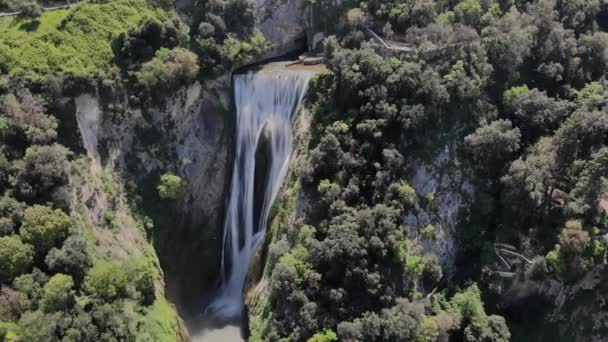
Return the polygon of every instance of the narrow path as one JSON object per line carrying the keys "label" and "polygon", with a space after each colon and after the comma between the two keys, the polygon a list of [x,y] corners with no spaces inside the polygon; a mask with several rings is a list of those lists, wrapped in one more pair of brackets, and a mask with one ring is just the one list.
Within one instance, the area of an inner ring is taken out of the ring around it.
{"label": "narrow path", "polygon": [[377,34],[370,28],[366,27],[367,32],[378,41],[387,49],[395,51],[406,52],[415,52],[416,48],[412,46],[404,44],[400,44],[392,42],[388,42],[386,41]]}
{"label": "narrow path", "polygon": [[[52,11],[62,9],[67,9],[73,6],[79,5],[78,4],[78,2],[74,4],[71,4],[66,1],[65,0],[65,4],[61,5],[53,6],[43,6],[43,11]],[[19,11],[15,12],[0,12],[0,17],[6,17],[17,16],[22,12]]]}

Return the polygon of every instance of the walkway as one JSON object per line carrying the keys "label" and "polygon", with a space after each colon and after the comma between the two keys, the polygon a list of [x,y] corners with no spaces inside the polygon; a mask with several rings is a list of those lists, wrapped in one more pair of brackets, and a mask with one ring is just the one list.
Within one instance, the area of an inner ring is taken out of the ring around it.
{"label": "walkway", "polygon": [[[63,5],[51,6],[44,6],[42,7],[44,11],[51,11],[70,8],[71,6],[75,6],[79,3],[78,2],[77,0],[75,4],[71,4],[67,1],[61,1],[65,3]],[[19,11],[15,12],[0,12],[0,17],[6,17],[17,16],[22,12]]]}
{"label": "walkway", "polygon": [[389,42],[386,41],[374,32],[371,28],[367,27],[366,26],[366,31],[373,37],[382,44],[385,48],[393,51],[404,52],[415,52],[417,51],[415,47],[413,45],[409,44],[402,43],[389,41]]}

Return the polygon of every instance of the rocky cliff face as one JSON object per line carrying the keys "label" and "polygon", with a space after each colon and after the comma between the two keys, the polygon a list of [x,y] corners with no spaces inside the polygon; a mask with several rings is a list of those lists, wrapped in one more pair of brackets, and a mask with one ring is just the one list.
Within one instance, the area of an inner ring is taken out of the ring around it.
{"label": "rocky cliff face", "polygon": [[[230,111],[231,102],[230,77],[226,76],[204,84],[196,83],[178,90],[164,100],[162,105],[146,106],[130,106],[126,98],[119,96],[103,101],[95,94],[81,95],[73,101],[84,147],[90,157],[93,171],[99,174],[117,173],[130,193],[130,200],[142,208],[145,214],[152,217],[155,225],[153,237],[165,274],[170,298],[188,312],[185,303],[191,303],[205,291],[213,287],[219,273],[223,206],[231,170],[232,126]],[[166,172],[172,172],[186,179],[187,185],[185,193],[175,201],[162,201],[155,191],[160,175]]]}
{"label": "rocky cliff face", "polygon": [[[474,193],[474,189],[469,178],[458,165],[454,144],[450,143],[442,147],[438,146],[432,153],[432,157],[427,160],[412,158],[406,162],[410,170],[411,177],[410,181],[417,194],[425,199],[424,201],[418,200],[415,205],[415,209],[405,216],[403,222],[409,229],[410,238],[419,242],[425,250],[437,256],[445,272],[449,272],[453,268],[457,251],[456,238],[455,239],[456,230],[471,204]],[[424,236],[420,231],[429,226],[435,227],[433,237]]]}
{"label": "rocky cliff face", "polygon": [[266,38],[274,44],[274,48],[268,53],[259,59],[262,60],[279,56],[305,48],[305,30],[307,26],[304,13],[307,6],[303,0],[257,0],[258,24],[258,29],[263,33]]}
{"label": "rocky cliff face", "polygon": [[598,265],[582,279],[575,284],[565,285],[553,279],[548,279],[541,281],[535,281],[518,277],[503,295],[499,306],[505,313],[512,325],[513,340],[550,342],[556,341],[593,342],[606,341],[608,329],[608,314],[606,310],[606,304],[608,300],[608,265]]}

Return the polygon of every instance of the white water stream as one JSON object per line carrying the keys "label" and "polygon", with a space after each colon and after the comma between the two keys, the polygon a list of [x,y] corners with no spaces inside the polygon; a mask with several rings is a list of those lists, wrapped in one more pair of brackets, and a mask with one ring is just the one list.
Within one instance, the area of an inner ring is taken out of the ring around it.
{"label": "white water stream", "polygon": [[[251,260],[264,237],[269,211],[276,197],[286,172],[292,149],[292,128],[293,120],[307,88],[312,73],[303,71],[289,71],[284,70],[265,70],[235,75],[233,79],[237,114],[236,119],[236,152],[231,184],[231,189],[224,226],[222,270],[223,282],[218,294],[205,311],[205,315],[220,321],[239,321],[243,311],[243,295],[244,285]],[[256,153],[263,144],[262,150],[256,161]]]}

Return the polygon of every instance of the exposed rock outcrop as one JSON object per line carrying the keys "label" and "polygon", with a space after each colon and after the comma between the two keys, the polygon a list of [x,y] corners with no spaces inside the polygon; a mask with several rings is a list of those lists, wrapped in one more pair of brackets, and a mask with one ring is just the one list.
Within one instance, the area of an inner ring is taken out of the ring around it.
{"label": "exposed rock outcrop", "polygon": [[[170,297],[178,304],[191,304],[207,290],[213,287],[219,273],[221,249],[221,234],[224,200],[231,168],[232,134],[230,77],[226,76],[204,84],[196,83],[178,90],[164,100],[160,106],[130,106],[126,97],[117,96],[110,101],[103,101],[94,94],[81,95],[74,100],[77,119],[84,147],[92,161],[93,169],[96,173],[115,172],[125,179],[130,191],[138,192],[131,194],[154,220],[154,240],[166,277]],[[155,191],[160,175],[171,171],[187,180],[186,192],[174,202],[161,200]]]}
{"label": "exposed rock outcrop", "polygon": [[274,44],[274,48],[269,52],[260,58],[260,60],[268,59],[306,48],[305,32],[307,25],[304,13],[306,9],[306,3],[302,0],[257,0],[258,22],[258,29],[263,33],[266,38]]}
{"label": "exposed rock outcrop", "polygon": [[[419,241],[425,250],[437,256],[445,271],[449,271],[454,265],[457,250],[455,234],[457,226],[462,218],[463,210],[469,207],[474,193],[474,189],[468,176],[454,163],[456,153],[453,146],[447,145],[442,148],[428,161],[417,159],[412,159],[407,162],[412,174],[411,183],[417,194],[426,199],[422,201],[417,201],[415,210],[409,212],[404,218],[404,224],[409,227],[410,237]],[[434,237],[428,238],[419,232],[430,224],[435,228]]]}

